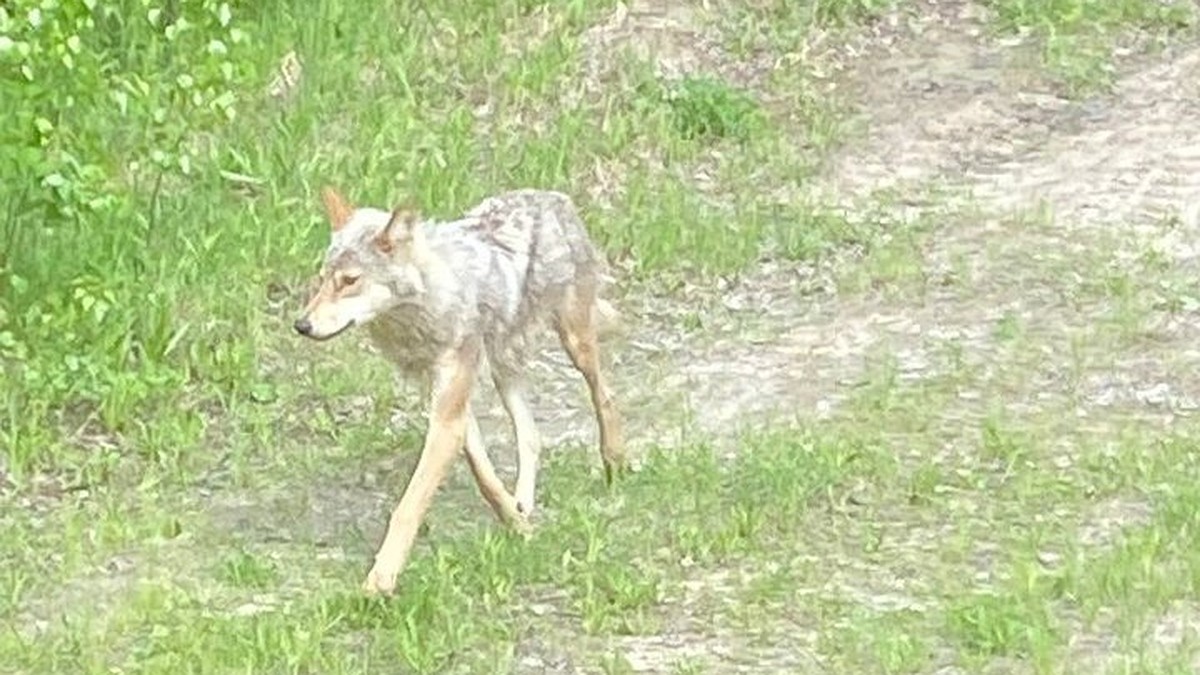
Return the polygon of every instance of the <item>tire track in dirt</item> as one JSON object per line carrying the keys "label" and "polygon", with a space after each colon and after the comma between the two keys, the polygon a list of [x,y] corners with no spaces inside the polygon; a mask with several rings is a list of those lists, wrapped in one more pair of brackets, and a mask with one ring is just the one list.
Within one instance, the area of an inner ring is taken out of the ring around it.
{"label": "tire track in dirt", "polygon": [[[822,188],[855,192],[933,181],[962,192],[961,203],[979,214],[936,232],[923,256],[928,269],[946,268],[956,256],[974,268],[970,293],[924,299],[924,304],[967,331],[988,325],[999,306],[1030,315],[1043,331],[1041,342],[1064,341],[1070,332],[1085,329],[1112,308],[1107,298],[1092,298],[1090,307],[1077,312],[1063,311],[1064,272],[1086,276],[1097,264],[1131,272],[1148,251],[1162,255],[1176,267],[1170,274],[1188,273],[1197,255],[1200,183],[1200,47],[1192,43],[1168,49],[1164,57],[1134,69],[1119,79],[1112,94],[1074,103],[1030,87],[1030,77],[1007,77],[995,67],[1007,61],[996,44],[981,40],[975,11],[969,3],[958,3],[957,22],[943,22],[922,33],[922,44],[863,67],[860,74],[873,84],[865,107],[871,131],[865,145],[850,149]],[[1178,380],[1199,362],[1190,345],[1200,333],[1193,306],[1175,314],[1161,313],[1150,320],[1158,341],[1155,354],[1118,355],[1107,382],[1126,382],[1131,390],[1150,379],[1176,379],[1173,389],[1187,391],[1192,383]],[[1055,221],[1047,227],[1014,228],[1010,221],[1043,205],[1049,207]],[[950,64],[922,65],[921,53],[952,55]],[[914,319],[928,326],[929,310],[917,310]],[[1124,399],[1147,399],[1126,391]]]}
{"label": "tire track in dirt", "polygon": [[[724,435],[756,418],[824,415],[851,393],[870,368],[872,354],[891,353],[902,381],[928,379],[947,367],[938,350],[951,342],[962,349],[961,359],[987,370],[999,358],[994,327],[1008,316],[1031,326],[1029,361],[1014,365],[1021,375],[1004,404],[1021,415],[1056,409],[1077,397],[1077,413],[1093,431],[1132,415],[1164,429],[1197,408],[1186,392],[1200,390],[1200,351],[1191,348],[1200,338],[1200,303],[1181,312],[1156,312],[1147,320],[1147,339],[1099,356],[1076,384],[1064,372],[1073,341],[1112,315],[1113,301],[1101,295],[1065,302],[1080,281],[1063,272],[1075,267],[1082,278],[1101,265],[1123,268],[1150,250],[1167,257],[1177,274],[1194,266],[1200,238],[1200,45],[1177,45],[1153,61],[1131,66],[1110,95],[1075,102],[1060,97],[1022,64],[1029,46],[986,39],[978,4],[949,1],[920,20],[921,25],[867,51],[848,86],[858,92],[867,138],[845,150],[813,193],[845,204],[883,189],[913,190],[932,183],[952,189],[949,223],[930,238],[922,262],[929,275],[964,259],[970,272],[964,283],[899,298],[878,295],[840,296],[825,282],[831,270],[763,268],[721,292],[731,325],[705,328],[704,336],[681,334],[681,301],[638,299],[628,343],[609,347],[618,360],[614,375],[632,410],[630,426],[643,444],[672,429],[659,421],[672,392],[686,391],[699,430]],[[1101,502],[1082,530],[1103,539],[1145,517],[1147,504],[1139,502],[1111,509]],[[588,417],[578,410],[544,421],[549,439],[593,442]],[[947,426],[970,427],[987,413],[979,398],[964,395],[944,415]],[[663,663],[673,648],[642,639],[622,646],[644,664]],[[1043,203],[1051,208],[1054,224],[1036,228],[1013,222]],[[555,378],[538,408],[560,404],[570,386]],[[1104,661],[1112,650],[1080,648],[1080,658]],[[756,322],[761,341],[743,339],[745,326]],[[1107,637],[1081,635],[1081,643],[1109,645]]]}
{"label": "tire track in dirt", "polygon": [[[907,54],[869,67],[875,82],[892,82],[890,94],[877,91],[867,114],[873,118],[870,139],[832,173],[830,186],[862,191],[931,179],[962,190],[979,217],[937,232],[924,256],[929,267],[939,267],[956,256],[967,258],[974,270],[970,292],[931,298],[910,317],[925,328],[977,336],[960,342],[968,360],[986,364],[995,352],[993,342],[982,338],[1000,309],[1013,312],[1038,330],[1030,345],[1044,353],[1019,367],[1028,375],[1004,404],[1036,415],[1076,396],[1076,421],[1063,421],[1077,435],[1095,434],[1132,416],[1166,433],[1177,419],[1194,414],[1200,352],[1194,349],[1200,327],[1194,299],[1180,311],[1156,310],[1142,320],[1142,338],[1126,345],[1098,346],[1077,386],[1066,383],[1073,341],[1112,317],[1117,301],[1098,294],[1071,308],[1062,296],[1080,281],[1111,269],[1139,273],[1138,261],[1150,251],[1169,261],[1163,278],[1190,276],[1195,268],[1200,182],[1200,106],[1196,105],[1200,47],[1190,44],[1169,49],[1159,60],[1136,67],[1119,79],[1112,94],[1080,102],[1064,101],[1044,91],[1027,91],[1002,77],[978,77],[972,65],[997,61],[996,46],[984,45],[956,67],[920,66]],[[1125,527],[1137,527],[1152,509],[1147,502],[1115,497],[1083,515],[1081,544],[1110,541]],[[1103,667],[1118,653],[1112,634],[1077,629],[1069,646],[1072,661]],[[1053,225],[1023,230],[1003,223],[1013,215],[1035,209],[1044,202],[1055,216]],[[923,69],[965,73],[959,84],[916,78],[919,88],[903,79]],[[983,412],[971,399],[959,399],[945,415],[955,420]],[[954,39],[969,43],[971,28],[945,29],[951,38],[938,41],[941,53],[955,52]],[[1147,639],[1169,650],[1173,632],[1154,627]],[[1193,612],[1182,619],[1175,613],[1163,618],[1162,625],[1195,622]],[[924,105],[914,104],[913,88],[923,91]]]}
{"label": "tire track in dirt", "polygon": [[[971,168],[965,175],[973,184],[975,196],[995,210],[1012,210],[1039,200],[1048,200],[1067,227],[1129,227],[1136,236],[1156,238],[1163,235],[1162,217],[1177,214],[1187,229],[1195,232],[1200,181],[1200,84],[1200,48],[1192,47],[1162,63],[1156,64],[1120,81],[1113,96],[1115,103],[1091,116],[1075,134],[1056,137],[1024,156],[1003,162]],[[1191,248],[1178,251],[1179,257],[1190,260],[1195,254]]]}
{"label": "tire track in dirt", "polygon": [[[928,333],[980,336],[975,347],[985,352],[987,329],[1007,311],[1037,315],[1039,302],[1057,313],[1056,293],[1044,289],[1014,294],[1014,281],[1025,287],[1040,280],[988,261],[984,245],[1012,235],[1001,222],[1047,202],[1058,220],[1055,230],[1010,243],[1066,260],[1086,252],[1083,229],[1103,227],[1106,238],[1129,232],[1131,253],[1150,245],[1182,261],[1195,257],[1200,167],[1199,48],[1186,47],[1121,79],[1112,95],[1075,103],[1059,97],[1032,72],[1019,67],[1027,47],[984,39],[980,8],[972,3],[940,3],[914,27],[861,58],[846,88],[858,95],[867,138],[845,149],[813,193],[846,205],[884,188],[911,191],[932,184],[946,186],[960,196],[945,206],[949,215],[971,204],[980,216],[950,215],[954,225],[936,233],[923,261],[930,275],[950,265],[950,254],[970,260],[976,269],[971,293],[935,290],[918,298],[838,297],[829,279],[836,269],[768,264],[727,285],[680,298],[626,297],[627,340],[609,342],[617,391],[631,410],[634,444],[670,438],[684,406],[691,409],[698,431],[720,434],[773,413],[809,415],[827,413],[862,374],[868,352],[911,348]],[[537,397],[548,445],[595,441],[585,401],[566,361],[551,348],[541,354]],[[696,301],[718,309],[702,330],[688,333],[681,327]],[[492,433],[506,433],[495,401],[487,409]],[[925,358],[914,353],[908,371],[915,378]],[[1181,226],[1163,227],[1162,217],[1174,211]],[[1093,314],[1085,311],[1076,319],[1088,323]],[[751,324],[758,339],[745,337]]]}

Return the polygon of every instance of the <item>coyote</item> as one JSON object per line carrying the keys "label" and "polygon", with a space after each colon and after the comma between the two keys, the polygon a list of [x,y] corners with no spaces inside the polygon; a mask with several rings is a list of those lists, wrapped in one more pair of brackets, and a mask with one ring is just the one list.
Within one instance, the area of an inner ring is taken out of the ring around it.
{"label": "coyote", "polygon": [[[320,286],[293,325],[298,334],[316,340],[329,340],[358,325],[366,330],[372,343],[405,375],[421,377],[430,397],[428,428],[421,454],[404,494],[391,515],[387,531],[362,588],[369,594],[390,594],[407,561],[421,521],[459,451],[463,451],[481,493],[501,521],[527,535],[534,501],[541,440],[524,394],[524,361],[533,328],[551,323],[571,361],[587,382],[599,429],[599,445],[608,484],[626,465],[620,415],[601,369],[597,335],[598,321],[612,315],[612,307],[598,296],[604,276],[602,261],[569,197],[557,192],[522,189],[487,198],[453,222],[435,223],[402,206],[390,211],[354,206],[333,187],[322,190],[322,202],[333,229],[320,274]],[[485,360],[516,435],[518,470],[514,493],[510,494],[494,471],[469,400]]]}

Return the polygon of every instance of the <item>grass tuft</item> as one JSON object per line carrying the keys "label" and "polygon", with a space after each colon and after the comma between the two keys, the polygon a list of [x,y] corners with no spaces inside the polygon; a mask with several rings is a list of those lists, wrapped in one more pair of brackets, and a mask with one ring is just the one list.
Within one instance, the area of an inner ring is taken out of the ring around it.
{"label": "grass tuft", "polygon": [[687,141],[710,138],[746,141],[755,133],[761,133],[764,121],[758,105],[750,95],[716,79],[707,77],[688,77],[676,83],[662,86],[656,97],[669,108],[674,128],[681,139]]}
{"label": "grass tuft", "polygon": [[1180,32],[1191,32],[1196,26],[1197,13],[1194,3],[1172,0],[1053,0],[1045,2],[1034,0],[988,0],[984,4],[992,10],[996,27],[1003,32],[1012,33],[1029,30],[1040,39],[1042,46],[1042,62],[1063,82],[1069,94],[1080,96],[1110,89],[1114,81],[1112,51],[1119,38],[1149,37],[1155,42]]}

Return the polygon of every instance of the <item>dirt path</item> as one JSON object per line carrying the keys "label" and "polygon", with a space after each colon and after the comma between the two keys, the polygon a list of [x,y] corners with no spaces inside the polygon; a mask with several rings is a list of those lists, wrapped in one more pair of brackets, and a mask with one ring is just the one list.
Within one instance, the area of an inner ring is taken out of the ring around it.
{"label": "dirt path", "polygon": [[[1183,44],[1141,64],[1128,64],[1112,94],[1075,102],[1058,96],[1028,67],[1029,47],[985,38],[977,5],[941,2],[917,29],[890,34],[859,60],[846,86],[856,92],[866,137],[844,149],[814,193],[843,202],[885,189],[916,190],[934,183],[951,195],[933,214],[942,220],[920,250],[921,281],[903,292],[839,295],[814,278],[838,272],[772,265],[758,270],[719,292],[718,311],[701,333],[680,331],[686,300],[641,300],[627,311],[637,319],[625,344],[617,349],[616,378],[641,445],[678,433],[677,409],[700,431],[723,434],[766,417],[821,417],[833,411],[886,355],[902,382],[915,383],[951,371],[945,348],[953,344],[956,364],[970,363],[981,373],[942,415],[949,434],[988,413],[977,391],[1002,387],[1006,409],[1017,415],[1073,410],[1065,426],[1083,435],[1133,417],[1165,429],[1198,407],[1200,316],[1187,281],[1196,264],[1200,206],[1200,46]],[[583,405],[553,417],[544,411],[583,397],[570,394],[571,381],[548,376],[538,406],[552,442],[593,438]],[[621,642],[632,663],[644,672],[658,672],[713,635],[675,635]],[[1090,541],[1145,518],[1146,503],[1100,503],[1081,537]],[[1086,279],[1098,270],[1129,280],[1146,308],[1136,320],[1122,318],[1123,300]],[[879,598],[869,579],[888,578],[888,569],[869,565],[844,579],[849,596]],[[1100,667],[1114,643],[1111,637],[1080,633],[1076,656]],[[749,652],[751,660],[817,672],[798,646],[784,659],[770,649]],[[997,328],[1008,320],[1024,326],[1027,347],[1015,355],[999,344]],[[1107,337],[1124,319],[1134,334],[1115,343]],[[743,672],[736,662],[716,659],[713,672]],[[1153,264],[1157,281],[1138,276]],[[710,589],[717,581],[702,579],[695,586]],[[1191,620],[1164,616],[1167,623]]]}
{"label": "dirt path", "polygon": [[[913,378],[932,367],[921,347],[957,334],[984,359],[992,326],[1008,313],[1031,318],[1048,338],[1081,328],[1110,309],[1108,299],[1096,296],[1069,312],[1060,307],[1065,279],[1048,279],[1048,268],[1065,269],[1074,264],[1118,264],[1152,249],[1183,265],[1195,258],[1200,201],[1200,47],[1183,45],[1121,77],[1113,94],[1077,102],[1056,96],[1027,66],[1029,48],[986,39],[976,5],[942,2],[916,27],[868,48],[845,88],[856,93],[867,138],[844,149],[816,192],[844,202],[886,189],[915,190],[933,183],[954,196],[934,212],[944,219],[921,253],[924,276],[937,278],[955,264],[967,266],[967,277],[945,287],[897,296],[839,297],[814,282],[814,270],[775,264],[756,270],[725,289],[671,300],[633,298],[624,309],[633,320],[626,342],[614,346],[616,381],[635,417],[638,441],[645,443],[673,433],[684,404],[701,431],[723,432],[759,413],[824,414],[862,372],[867,353],[890,350],[901,354],[901,369]],[[551,443],[592,438],[581,392],[564,360],[548,352],[540,369],[545,375],[538,404]],[[688,307],[706,300],[718,310],[700,332],[680,329]],[[1013,222],[1045,203],[1051,210],[1054,224],[1039,228]],[[1181,341],[1191,338],[1191,326],[1185,321],[1170,328]],[[569,412],[548,412],[565,404]],[[645,388],[648,378],[661,386]]]}

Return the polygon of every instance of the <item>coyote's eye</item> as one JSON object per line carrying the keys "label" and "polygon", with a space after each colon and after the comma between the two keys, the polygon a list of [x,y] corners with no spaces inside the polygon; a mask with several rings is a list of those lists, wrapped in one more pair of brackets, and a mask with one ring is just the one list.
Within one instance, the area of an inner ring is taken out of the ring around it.
{"label": "coyote's eye", "polygon": [[360,275],[356,273],[343,273],[338,276],[338,285],[344,288],[352,286],[358,282]]}

